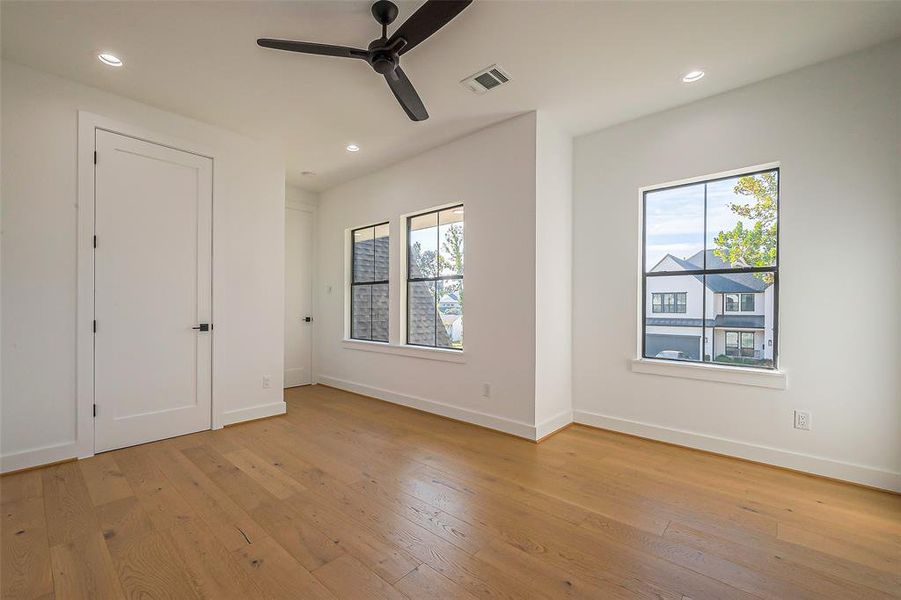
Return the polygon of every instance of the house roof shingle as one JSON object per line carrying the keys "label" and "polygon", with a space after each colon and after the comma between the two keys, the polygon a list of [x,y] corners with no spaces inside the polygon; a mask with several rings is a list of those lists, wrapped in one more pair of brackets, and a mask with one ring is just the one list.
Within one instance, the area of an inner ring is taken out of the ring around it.
{"label": "house roof shingle", "polygon": [[[736,293],[743,292],[747,293],[762,292],[771,285],[752,273],[736,273],[725,275],[715,274],[706,276],[706,286],[712,291],[718,293]],[[685,270],[704,269],[704,251],[700,251],[686,259],[681,259],[670,254],[666,255]],[[711,269],[725,269],[731,266],[714,254],[714,250],[710,249],[706,251],[706,268]],[[662,260],[651,270],[658,271],[657,267],[664,261]],[[703,276],[695,275],[699,281],[703,281]]]}

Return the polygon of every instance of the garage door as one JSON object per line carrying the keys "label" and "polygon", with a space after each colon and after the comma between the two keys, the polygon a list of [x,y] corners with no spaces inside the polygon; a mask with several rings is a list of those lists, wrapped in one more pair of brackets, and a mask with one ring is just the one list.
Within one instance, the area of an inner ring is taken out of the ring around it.
{"label": "garage door", "polygon": [[648,334],[646,337],[645,356],[653,358],[660,352],[665,350],[680,351],[685,353],[689,359],[696,360],[700,360],[700,336],[653,334]]}

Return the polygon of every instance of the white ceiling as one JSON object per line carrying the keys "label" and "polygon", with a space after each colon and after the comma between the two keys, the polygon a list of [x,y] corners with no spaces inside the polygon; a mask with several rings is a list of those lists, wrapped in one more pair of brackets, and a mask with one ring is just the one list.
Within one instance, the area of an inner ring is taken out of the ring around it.
{"label": "white ceiling", "polygon": [[[50,72],[279,145],[286,152],[289,183],[318,191],[524,111],[542,109],[575,135],[714,94],[901,36],[901,2],[509,2],[477,0],[443,30],[403,57],[402,65],[424,100],[432,118],[419,124],[408,120],[384,83],[363,61],[285,53],[256,47],[256,37],[273,37],[364,47],[380,33],[366,2],[258,2],[82,2],[2,1],[2,49],[4,58]],[[481,97],[470,93],[457,82],[493,62],[503,66],[514,81]],[[107,68],[94,58],[98,51],[114,52],[126,62],[122,69]],[[697,66],[706,69],[707,77],[692,85],[681,84],[679,75]],[[400,24],[420,2],[400,2]],[[352,141],[363,149],[352,155],[343,148]]]}

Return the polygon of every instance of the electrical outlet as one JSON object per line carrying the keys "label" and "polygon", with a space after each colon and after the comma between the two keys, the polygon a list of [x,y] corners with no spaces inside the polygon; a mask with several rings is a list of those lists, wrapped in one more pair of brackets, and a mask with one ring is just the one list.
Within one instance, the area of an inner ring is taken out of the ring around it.
{"label": "electrical outlet", "polygon": [[794,428],[801,430],[811,430],[811,416],[810,412],[806,411],[794,410]]}
{"label": "electrical outlet", "polygon": [[483,398],[490,398],[491,396],[491,384],[489,383],[482,383],[481,388],[481,394]]}
{"label": "electrical outlet", "polygon": [[267,375],[262,377],[262,388],[265,389],[270,389],[271,385],[271,377]]}

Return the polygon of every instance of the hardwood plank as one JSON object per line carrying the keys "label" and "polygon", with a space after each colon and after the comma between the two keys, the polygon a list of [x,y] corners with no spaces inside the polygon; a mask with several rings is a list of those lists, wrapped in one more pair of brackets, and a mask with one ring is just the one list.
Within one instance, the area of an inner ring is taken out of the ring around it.
{"label": "hardwood plank", "polygon": [[43,484],[45,514],[50,545],[54,546],[70,542],[80,537],[99,532],[99,525],[94,514],[93,503],[77,463],[64,463],[41,471]]}
{"label": "hardwood plank", "polygon": [[288,476],[279,467],[280,463],[270,464],[248,449],[241,449],[229,453],[225,455],[235,466],[255,480],[277,498],[282,500],[305,489],[300,483]]}
{"label": "hardwood plank", "polygon": [[138,499],[134,497],[128,497],[100,505],[96,511],[98,520],[104,540],[112,553],[117,554],[123,553],[132,545],[154,531],[152,522]]}
{"label": "hardwood plank", "polygon": [[183,561],[168,538],[163,533],[154,531],[137,539],[132,543],[113,552],[113,559],[121,586],[127,598],[136,600],[145,598],[183,600],[201,597],[196,591],[185,568]]}
{"label": "hardwood plank", "polygon": [[357,524],[345,514],[337,510],[324,500],[306,492],[283,502],[322,531],[327,532],[343,551],[353,556],[385,580],[392,583],[408,573],[421,562],[406,551],[380,536]]}
{"label": "hardwood plank", "polygon": [[261,504],[276,498],[254,479],[223,456],[208,446],[204,445],[186,449],[181,452],[221,490],[225,492],[240,508],[246,511],[251,511]]}
{"label": "hardwood plank", "polygon": [[790,580],[798,597],[806,596],[819,598],[832,597],[863,598],[878,598],[901,597],[901,572],[891,573],[877,571],[860,564],[849,564],[845,561],[817,551],[807,551],[792,544],[773,540],[768,542],[758,541],[752,545],[743,545],[699,531],[678,523],[673,523],[667,530],[665,537],[706,552],[738,562],[769,579]]}
{"label": "hardwood plank", "polygon": [[203,520],[218,539],[230,550],[236,550],[251,543],[256,538],[265,537],[265,531],[220,488],[213,482],[179,450],[163,446],[159,446],[151,450],[151,455],[157,466],[172,483],[191,508],[193,512]]}
{"label": "hardwood plank", "polygon": [[42,494],[42,478],[38,471],[30,471],[3,477],[0,498],[0,509],[2,516],[0,527],[0,598],[37,598],[53,592],[50,550],[46,527]]}
{"label": "hardwood plank", "polygon": [[112,455],[105,453],[83,460],[79,460],[77,464],[81,472],[95,507],[105,503],[133,496],[134,494],[129,484]]}
{"label": "hardwood plank", "polygon": [[233,553],[245,571],[266,598],[279,599],[285,598],[328,599],[334,597],[322,583],[305,569],[271,538],[264,537],[255,539],[253,544],[246,545]]}
{"label": "hardwood plank", "polygon": [[778,534],[778,539],[817,550],[880,570],[892,573],[901,573],[901,545],[898,545],[894,552],[883,547],[848,539],[844,536],[835,536],[824,530],[813,531],[780,522]]}
{"label": "hardwood plank", "polygon": [[97,532],[76,539],[70,542],[54,546],[51,550],[55,594],[57,599],[81,599],[90,600],[98,598],[124,598],[123,592],[101,533]]}
{"label": "hardwood plank", "polygon": [[209,599],[238,600],[259,597],[261,593],[235,558],[224,546],[219,543],[205,525],[197,519],[189,519],[179,527],[169,529],[162,534],[177,551],[182,564],[187,572],[191,583],[198,596]]}
{"label": "hardwood plank", "polygon": [[346,553],[339,540],[331,538],[309,521],[292,510],[282,510],[281,502],[265,504],[250,514],[269,534],[277,542],[303,566],[311,571]]}
{"label": "hardwood plank", "polygon": [[438,573],[426,564],[422,564],[393,585],[396,589],[410,598],[426,598],[434,600],[471,600],[475,598],[460,587]]}
{"label": "hardwood plank", "polygon": [[178,492],[175,487],[156,465],[150,456],[148,450],[151,446],[143,446],[124,449],[113,453],[116,462],[125,475],[142,507],[156,530],[162,531],[172,527],[179,526],[193,514],[191,508]]}
{"label": "hardwood plank", "polygon": [[349,555],[344,555],[314,571],[315,576],[339,598],[359,598],[393,600],[403,600],[405,596],[353,557]]}

